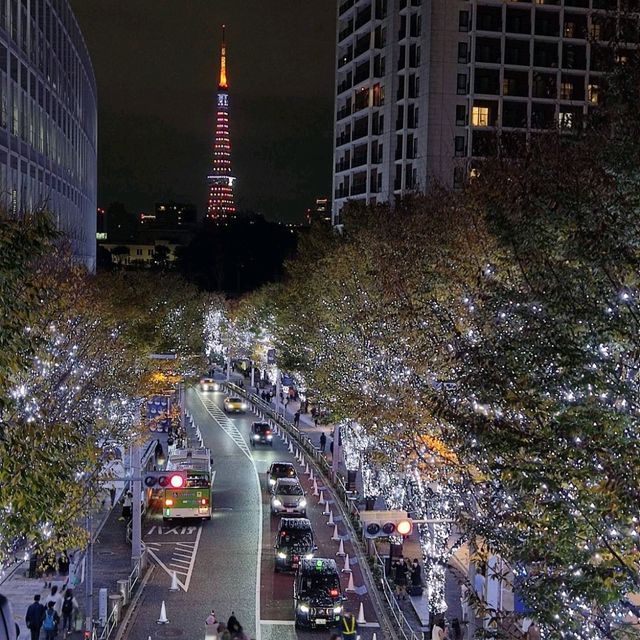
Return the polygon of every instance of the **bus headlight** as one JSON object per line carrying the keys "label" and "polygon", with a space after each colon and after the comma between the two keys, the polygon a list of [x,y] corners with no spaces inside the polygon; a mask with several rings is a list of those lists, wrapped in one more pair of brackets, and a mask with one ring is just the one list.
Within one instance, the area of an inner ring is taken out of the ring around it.
{"label": "bus headlight", "polygon": [[308,613],[309,611],[309,606],[305,604],[300,604],[298,608],[303,613]]}
{"label": "bus headlight", "polygon": [[287,557],[286,553],[282,552],[278,552],[277,557],[280,559],[286,559]]}
{"label": "bus headlight", "polygon": [[303,508],[304,508],[307,506],[307,502],[305,498],[301,498],[298,503],[298,507]]}

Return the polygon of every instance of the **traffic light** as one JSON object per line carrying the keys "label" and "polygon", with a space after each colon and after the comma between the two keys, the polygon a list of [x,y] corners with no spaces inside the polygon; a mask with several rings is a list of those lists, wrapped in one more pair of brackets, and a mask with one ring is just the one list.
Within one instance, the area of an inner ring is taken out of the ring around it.
{"label": "traffic light", "polygon": [[182,471],[149,471],[145,473],[144,481],[145,486],[152,489],[164,488],[173,489],[178,489],[186,487],[187,482],[186,473]]}
{"label": "traffic light", "polygon": [[363,527],[364,537],[369,538],[386,537],[394,535],[408,536],[412,533],[413,527],[413,521],[408,516],[407,511],[391,511],[382,510],[378,511],[364,511],[360,512],[360,519]]}

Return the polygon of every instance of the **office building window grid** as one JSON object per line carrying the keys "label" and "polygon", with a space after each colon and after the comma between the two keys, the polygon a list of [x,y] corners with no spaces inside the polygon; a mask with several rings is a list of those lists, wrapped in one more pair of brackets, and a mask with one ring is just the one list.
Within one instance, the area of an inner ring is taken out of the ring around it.
{"label": "office building window grid", "polygon": [[91,268],[95,266],[95,238],[97,186],[97,92],[91,61],[79,28],[67,0],[0,0],[0,189],[1,203],[14,215],[44,207],[52,212],[59,227],[70,239],[74,254]]}

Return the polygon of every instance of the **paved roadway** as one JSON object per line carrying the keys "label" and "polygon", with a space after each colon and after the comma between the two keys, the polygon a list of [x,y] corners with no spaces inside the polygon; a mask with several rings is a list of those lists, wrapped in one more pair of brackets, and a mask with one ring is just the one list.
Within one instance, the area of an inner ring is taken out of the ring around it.
{"label": "paved roadway", "polygon": [[[204,620],[213,606],[219,619],[226,620],[233,610],[249,636],[258,640],[325,640],[330,632],[295,630],[293,622],[292,588],[293,575],[273,572],[273,545],[279,518],[270,515],[268,494],[264,485],[267,467],[275,460],[293,460],[282,440],[275,437],[273,448],[262,445],[253,449],[248,445],[250,424],[256,417],[250,413],[228,418],[221,410],[224,393],[204,393],[190,389],[187,395],[188,409],[201,431],[205,445],[211,449],[214,460],[213,515],[211,522],[200,523],[196,521],[163,523],[160,513],[151,514],[143,521],[143,538],[157,566],[144,592],[126,636],[128,640],[146,640],[150,638],[182,638],[192,640],[204,638]],[[334,528],[328,526],[316,499],[309,496],[308,516],[312,521],[319,548],[317,556],[336,557],[337,543],[330,540]],[[358,565],[352,565],[358,594],[348,594],[351,607],[356,614],[360,601],[364,600],[366,621],[375,621],[375,615],[366,597]],[[161,600],[165,601],[169,625],[157,625]],[[176,571],[180,589],[176,592],[169,592],[171,571]],[[367,628],[361,632],[362,640],[368,640],[376,630],[378,640],[383,640],[379,629]],[[309,479],[301,473],[306,490],[311,493]],[[343,573],[343,588],[347,586],[347,575]],[[339,568],[343,562],[337,557]]]}

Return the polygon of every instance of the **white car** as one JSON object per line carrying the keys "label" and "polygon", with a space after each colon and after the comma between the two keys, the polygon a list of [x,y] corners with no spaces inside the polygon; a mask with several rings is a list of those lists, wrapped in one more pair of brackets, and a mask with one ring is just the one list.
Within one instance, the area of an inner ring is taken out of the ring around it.
{"label": "white car", "polygon": [[211,378],[202,378],[200,381],[200,389],[202,392],[215,391],[220,391],[221,387],[220,383],[215,381]]}
{"label": "white car", "polygon": [[277,514],[298,515],[306,517],[307,502],[303,488],[297,478],[280,478],[276,482],[272,489],[271,506],[271,513],[275,515]]}

